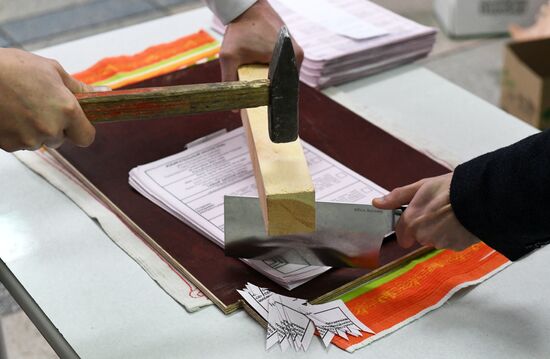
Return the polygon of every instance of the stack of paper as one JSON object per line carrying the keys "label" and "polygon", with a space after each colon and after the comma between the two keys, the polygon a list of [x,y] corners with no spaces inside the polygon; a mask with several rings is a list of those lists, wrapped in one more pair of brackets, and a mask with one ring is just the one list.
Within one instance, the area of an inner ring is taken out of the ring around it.
{"label": "stack of paper", "polygon": [[[257,197],[257,190],[243,127],[210,138],[203,142],[188,144],[187,150],[160,160],[130,170],[129,182],[137,191],[173,215],[194,228],[223,248],[224,244],[224,195]],[[315,187],[317,200],[339,202],[370,204],[373,198],[384,195],[387,191],[349,169],[308,144],[303,142],[305,154]],[[278,258],[263,261],[243,260],[249,265],[287,289],[292,289],[327,271],[330,267],[307,266],[287,263]]]}
{"label": "stack of paper", "polygon": [[290,347],[298,351],[307,351],[316,328],[326,348],[336,335],[348,340],[348,334],[358,337],[362,336],[362,332],[374,333],[351,313],[342,300],[337,300],[318,305],[312,305],[301,299],[283,296],[272,292],[265,288],[258,287],[248,282],[245,289],[238,291],[243,298],[268,324],[266,335],[266,349],[270,349],[278,342],[283,352]]}
{"label": "stack of paper", "polygon": [[[435,41],[435,30],[402,17],[386,9],[365,0],[268,0],[286,23],[292,35],[303,48],[305,55],[300,74],[301,80],[312,87],[321,88],[338,84],[382,71],[426,56],[431,50]],[[224,28],[220,21],[215,18],[213,28],[223,34]]]}

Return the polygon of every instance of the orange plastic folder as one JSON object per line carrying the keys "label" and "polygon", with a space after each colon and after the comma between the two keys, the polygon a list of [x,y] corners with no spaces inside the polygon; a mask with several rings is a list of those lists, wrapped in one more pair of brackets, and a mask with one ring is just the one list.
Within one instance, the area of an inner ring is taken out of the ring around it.
{"label": "orange plastic folder", "polygon": [[114,89],[165,74],[216,58],[219,52],[220,43],[205,31],[201,30],[196,33],[183,37],[171,42],[150,47],[138,54],[104,58],[87,70],[73,75],[79,80],[89,84],[109,86]]}
{"label": "orange plastic folder", "polygon": [[510,263],[506,258],[483,243],[479,243],[461,252],[455,252],[448,250],[437,250],[413,261],[398,269],[341,297],[352,312],[366,325],[377,334],[366,333],[363,337],[350,337],[349,342],[337,336],[332,342],[341,348],[352,351],[392,332],[443,304],[450,296],[460,289],[470,285],[477,284],[488,278]]}

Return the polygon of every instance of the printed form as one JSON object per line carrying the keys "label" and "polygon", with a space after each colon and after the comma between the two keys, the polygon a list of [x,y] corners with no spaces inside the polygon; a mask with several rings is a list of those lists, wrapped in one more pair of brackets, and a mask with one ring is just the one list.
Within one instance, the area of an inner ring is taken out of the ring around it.
{"label": "printed form", "polygon": [[[129,182],[137,191],[210,239],[223,248],[224,242],[224,195],[258,197],[257,190],[244,130],[242,127],[203,142],[179,153],[151,163],[136,167],[130,171]],[[310,145],[302,141],[306,158],[315,187],[317,201],[370,204],[373,198],[386,194],[386,190],[341,164]],[[306,266],[275,261],[243,260],[248,264],[287,289],[292,289],[329,269],[329,267]]]}

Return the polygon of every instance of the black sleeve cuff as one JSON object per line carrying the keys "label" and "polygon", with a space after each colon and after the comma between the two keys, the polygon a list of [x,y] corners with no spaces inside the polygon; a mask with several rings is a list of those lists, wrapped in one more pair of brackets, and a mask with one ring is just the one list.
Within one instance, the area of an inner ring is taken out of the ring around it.
{"label": "black sleeve cuff", "polygon": [[482,204],[488,203],[487,193],[477,190],[483,181],[479,175],[484,172],[485,164],[483,160],[476,159],[465,164],[459,166],[455,169],[451,183],[450,194],[451,205],[458,220],[465,228],[479,238],[489,246],[513,261],[520,258],[532,250],[522,245],[511,243],[502,238],[494,237],[490,232],[491,227],[498,224],[492,222],[492,217],[486,212],[491,210]]}

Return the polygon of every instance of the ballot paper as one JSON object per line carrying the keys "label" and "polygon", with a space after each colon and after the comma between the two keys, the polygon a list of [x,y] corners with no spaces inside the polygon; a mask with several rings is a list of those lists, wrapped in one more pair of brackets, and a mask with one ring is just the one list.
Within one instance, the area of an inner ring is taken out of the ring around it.
{"label": "ballot paper", "polygon": [[319,25],[336,34],[358,40],[370,38],[385,35],[388,33],[382,28],[374,25],[358,17],[327,1],[321,0],[276,0],[280,3],[295,13],[299,14],[311,21]]}
{"label": "ballot paper", "polygon": [[348,335],[357,336],[362,336],[362,332],[373,333],[373,331],[355,317],[341,299],[318,305],[310,305],[306,300],[279,295],[265,288],[258,287],[248,282],[246,288],[237,291],[249,305],[267,322],[266,341],[266,351],[278,343],[282,351],[292,348],[297,351],[307,351],[316,329],[326,348],[335,336],[339,336],[348,341]]}
{"label": "ballot paper", "polygon": [[[257,197],[258,194],[244,129],[240,127],[232,131],[197,142],[186,150],[168,157],[131,169],[128,182],[140,193],[223,248],[224,244],[224,195]],[[328,202],[371,204],[373,198],[387,194],[386,190],[341,164],[302,140],[305,155],[316,192],[316,200]],[[314,278],[331,268],[318,266],[310,266],[286,263],[280,257],[268,260],[242,260],[247,264],[283,287],[290,290]]]}
{"label": "ballot paper", "polygon": [[[312,87],[321,88],[335,85],[406,63],[425,56],[430,52],[435,42],[436,30],[405,18],[367,0],[358,1],[354,0],[269,0],[270,3],[286,23],[292,35],[305,51],[299,79]],[[224,33],[224,26],[218,19],[214,19],[213,28],[220,33]]]}

